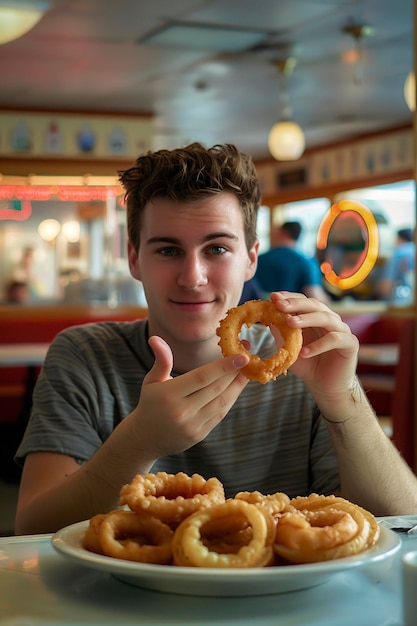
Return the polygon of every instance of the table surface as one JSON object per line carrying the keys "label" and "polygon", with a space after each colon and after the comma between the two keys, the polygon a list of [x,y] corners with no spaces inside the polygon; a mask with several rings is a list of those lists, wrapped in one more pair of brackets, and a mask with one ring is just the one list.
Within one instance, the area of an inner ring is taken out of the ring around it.
{"label": "table surface", "polygon": [[395,365],[398,363],[399,355],[399,344],[362,344],[359,348],[358,361],[363,364],[378,365]]}
{"label": "table surface", "polygon": [[[417,534],[401,534],[401,551],[390,558],[367,567],[334,574],[332,578],[320,585],[300,591],[255,597],[216,598],[179,595],[146,590],[120,581],[107,572],[94,570],[74,562],[57,553],[51,545],[51,535],[42,535],[0,538],[0,586],[1,626],[85,625],[104,626],[108,625],[177,626],[275,626],[279,625],[308,626],[402,626],[400,554],[417,549]],[[411,525],[417,518],[408,516],[401,518],[384,518],[398,525]]]}
{"label": "table surface", "polygon": [[[4,344],[0,345],[0,366],[19,366],[42,365],[49,347],[50,343],[27,343],[23,344]],[[382,365],[394,365],[398,362],[399,352],[399,348],[398,344],[362,344],[359,349],[359,353],[358,358],[360,363],[364,363]]]}
{"label": "table surface", "polygon": [[35,366],[42,365],[49,347],[50,343],[26,343],[22,344],[0,344],[0,366],[6,367]]}

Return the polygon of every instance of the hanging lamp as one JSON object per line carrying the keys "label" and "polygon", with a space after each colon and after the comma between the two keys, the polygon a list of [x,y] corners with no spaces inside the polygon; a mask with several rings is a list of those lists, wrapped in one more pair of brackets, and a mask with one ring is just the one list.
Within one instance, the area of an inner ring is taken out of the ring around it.
{"label": "hanging lamp", "polygon": [[363,76],[363,42],[365,38],[373,34],[374,30],[372,26],[368,24],[361,24],[351,23],[343,27],[342,31],[352,37],[354,41],[355,48],[344,55],[344,61],[348,63],[352,63],[354,67],[354,71],[353,82],[357,85],[363,84],[364,77]]}
{"label": "hanging lamp", "polygon": [[280,71],[282,76],[283,89],[280,95],[282,113],[280,120],[272,126],[269,132],[268,139],[268,147],[271,154],[276,160],[283,161],[289,161],[298,160],[303,154],[305,147],[305,139],[304,134],[301,128],[292,118],[292,113],[289,101],[287,86],[287,79],[291,74],[297,61],[292,57],[274,62]]}
{"label": "hanging lamp", "polygon": [[0,0],[0,44],[8,43],[23,36],[37,24],[43,16],[49,6],[49,2],[43,2],[24,0]]}

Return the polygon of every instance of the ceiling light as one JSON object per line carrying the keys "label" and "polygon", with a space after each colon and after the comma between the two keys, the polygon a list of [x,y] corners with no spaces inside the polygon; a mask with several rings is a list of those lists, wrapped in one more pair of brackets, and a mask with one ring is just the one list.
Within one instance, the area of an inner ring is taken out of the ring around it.
{"label": "ceiling light", "polygon": [[76,220],[71,220],[62,224],[61,233],[63,237],[67,242],[72,243],[77,243],[80,239],[80,222]]}
{"label": "ceiling light", "polygon": [[46,219],[41,222],[38,227],[38,232],[42,239],[47,242],[53,242],[58,235],[61,229],[61,224],[57,220],[53,219]]}
{"label": "ceiling light", "polygon": [[[303,154],[305,147],[305,139],[304,134],[301,128],[296,122],[291,119],[291,111],[288,100],[288,94],[286,85],[285,83],[281,94],[282,108],[281,119],[271,127],[268,137],[268,146],[271,154],[276,160],[285,161],[290,161],[299,159]],[[289,58],[283,61],[279,61],[275,63],[280,70],[285,80],[292,72],[295,66],[295,59]]]}
{"label": "ceiling light", "polygon": [[404,97],[407,104],[410,110],[414,111],[416,107],[416,95],[415,76],[413,71],[410,71],[406,78],[404,85]]}
{"label": "ceiling light", "polygon": [[271,155],[277,160],[286,161],[299,159],[303,154],[305,147],[305,140],[303,132],[300,126],[293,121],[287,121],[283,120],[274,124],[269,133],[268,140],[268,145]]}
{"label": "ceiling light", "polygon": [[21,37],[34,27],[41,19],[49,6],[49,2],[34,2],[14,0],[0,0],[0,44],[5,44]]}

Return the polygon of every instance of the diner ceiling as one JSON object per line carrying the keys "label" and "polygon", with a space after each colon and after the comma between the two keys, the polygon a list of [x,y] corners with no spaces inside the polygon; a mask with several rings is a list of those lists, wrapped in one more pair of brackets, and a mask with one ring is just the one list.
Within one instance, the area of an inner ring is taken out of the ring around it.
{"label": "diner ceiling", "polygon": [[[332,143],[362,134],[412,123],[412,117],[403,97],[404,81],[413,64],[413,0],[140,0],[51,0],[49,9],[38,25],[20,39],[0,46],[1,89],[0,108],[14,109],[133,113],[153,113],[156,127],[155,148],[172,147],[199,140],[208,145],[231,141],[256,159],[268,157],[267,140],[269,129],[280,118],[280,99],[283,93],[282,76],[275,63],[290,56],[297,60],[295,69],[288,79],[287,91],[294,118],[304,130],[307,148]],[[359,44],[362,50],[360,66],[347,62],[346,57]],[[369,26],[370,33],[358,40],[345,27]],[[176,43],[163,43],[159,38],[172,32],[180,27]],[[239,42],[242,35],[252,36],[245,42]],[[209,27],[209,38],[205,39],[205,27]]]}

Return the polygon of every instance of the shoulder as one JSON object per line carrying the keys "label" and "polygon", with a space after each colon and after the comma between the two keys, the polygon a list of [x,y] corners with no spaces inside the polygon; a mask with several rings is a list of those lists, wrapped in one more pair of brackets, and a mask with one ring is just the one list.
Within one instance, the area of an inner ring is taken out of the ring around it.
{"label": "shoulder", "polygon": [[99,360],[106,361],[112,355],[122,359],[129,355],[142,353],[145,349],[149,350],[147,339],[147,320],[143,319],[130,322],[113,322],[115,321],[89,323],[70,327],[58,333],[51,344],[48,353],[48,362],[53,358],[61,360],[70,357],[75,360],[82,360],[95,361]]}
{"label": "shoulder", "polygon": [[134,321],[124,322],[111,321],[95,322],[72,326],[65,329],[58,333],[55,340],[70,340],[74,341],[85,340],[106,341],[113,338],[123,338],[136,335],[145,332],[147,325],[147,320],[143,319]]}

